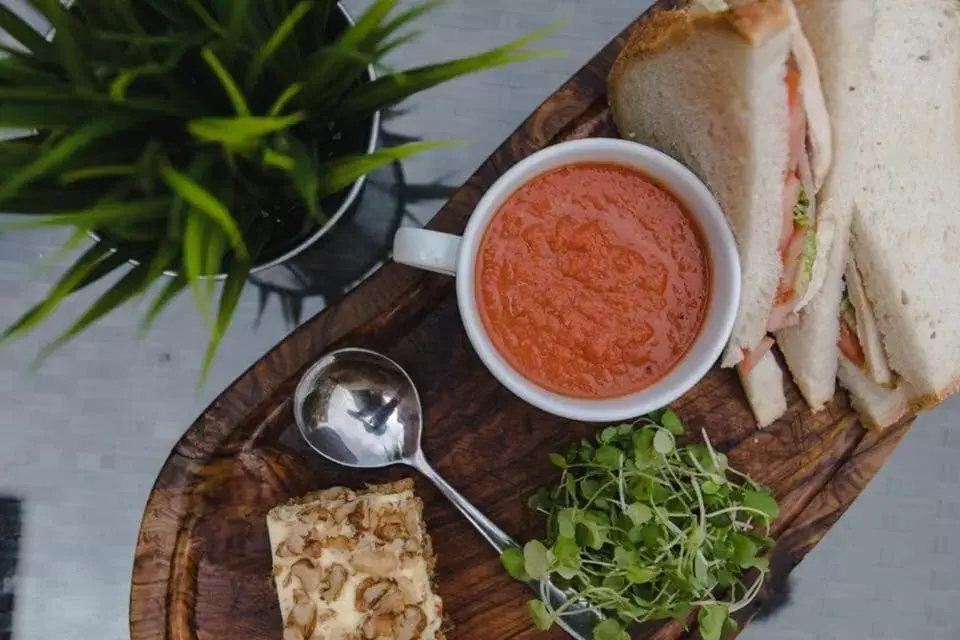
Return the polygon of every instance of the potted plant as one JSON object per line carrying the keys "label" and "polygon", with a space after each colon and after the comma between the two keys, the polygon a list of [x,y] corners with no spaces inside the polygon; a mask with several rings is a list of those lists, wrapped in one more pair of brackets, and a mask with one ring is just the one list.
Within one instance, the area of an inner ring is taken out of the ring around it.
{"label": "potted plant", "polygon": [[[417,35],[410,27],[439,2],[428,0],[399,11],[397,0],[375,0],[354,23],[334,0],[76,0],[67,9],[57,0],[27,0],[53,27],[52,38],[42,36],[13,12],[0,4],[0,26],[22,46],[0,46],[0,126],[23,132],[0,143],[0,210],[17,215],[6,229],[63,226],[74,229],[65,250],[79,249],[90,236],[97,240],[76,259],[44,299],[8,328],[0,341],[26,334],[50,316],[69,295],[108,277],[114,283],[56,339],[41,351],[40,360],[118,306],[152,292],[142,323],[144,331],[173,299],[189,289],[212,331],[203,366],[205,374],[232,317],[248,275],[259,266],[274,262],[317,238],[336,221],[365,174],[382,165],[435,147],[438,143],[414,143],[377,150],[371,145],[378,112],[417,92],[462,75],[540,55],[525,47],[542,33],[469,57],[396,73],[384,65],[385,56]],[[218,302],[214,300],[216,279],[224,280]]]}

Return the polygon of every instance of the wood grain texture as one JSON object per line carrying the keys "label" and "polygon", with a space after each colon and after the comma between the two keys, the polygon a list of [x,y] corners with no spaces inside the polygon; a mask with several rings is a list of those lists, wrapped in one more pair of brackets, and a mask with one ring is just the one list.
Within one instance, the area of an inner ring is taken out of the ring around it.
{"label": "wood grain texture", "polygon": [[[277,639],[281,634],[281,618],[270,576],[271,558],[264,515],[276,504],[319,488],[394,480],[410,473],[397,469],[375,472],[347,471],[320,460],[299,441],[291,411],[291,395],[302,372],[324,352],[341,346],[360,346],[382,351],[408,369],[420,390],[426,414],[424,447],[440,473],[518,540],[542,535],[543,522],[524,505],[528,494],[558,478],[545,454],[595,431],[596,427],[548,416],[514,397],[487,372],[469,344],[458,315],[452,280],[391,264],[381,269],[358,290],[293,333],[221,394],[187,431],[165,463],[147,503],[138,540],[131,590],[130,627],[133,640]],[[782,580],[833,524],[864,487],[905,433],[909,423],[880,435],[866,436],[842,394],[822,414],[810,415],[795,388],[788,389],[789,412],[767,431],[757,431],[734,372],[716,369],[675,405],[689,426],[704,430],[735,466],[774,488],[783,510],[776,526],[775,581]],[[415,478],[439,557],[437,581],[451,625],[451,640],[552,637],[531,627],[525,605],[530,595],[503,572],[491,548],[428,482]],[[617,135],[605,102],[605,77],[623,42],[622,36],[613,41],[549,99],[480,167],[436,217],[433,229],[461,232],[474,205],[499,175],[522,158],[550,144],[567,139]],[[638,632],[648,638],[682,638],[690,633],[673,623]]]}

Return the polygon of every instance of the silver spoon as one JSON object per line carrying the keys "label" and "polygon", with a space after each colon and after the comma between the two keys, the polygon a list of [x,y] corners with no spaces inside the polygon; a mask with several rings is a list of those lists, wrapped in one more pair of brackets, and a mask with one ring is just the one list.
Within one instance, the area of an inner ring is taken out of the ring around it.
{"label": "silver spoon", "polygon": [[[477,529],[500,555],[506,548],[519,546],[514,540],[470,503],[438,474],[427,461],[421,448],[422,410],[419,395],[411,379],[399,365],[387,357],[369,350],[350,348],[328,353],[309,369],[298,385],[294,400],[295,419],[304,438],[313,449],[331,461],[351,468],[378,468],[403,463],[418,470],[436,485],[440,490]],[[602,619],[597,612],[578,603],[568,605],[556,623],[576,639],[589,640],[595,625]],[[548,582],[529,581],[528,585],[542,598],[548,598],[555,609],[565,604],[568,598],[561,590]]]}

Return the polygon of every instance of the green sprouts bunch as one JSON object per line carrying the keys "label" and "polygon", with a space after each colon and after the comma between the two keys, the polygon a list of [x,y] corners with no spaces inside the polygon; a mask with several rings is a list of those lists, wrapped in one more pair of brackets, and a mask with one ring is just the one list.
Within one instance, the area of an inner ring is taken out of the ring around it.
{"label": "green sprouts bunch", "polygon": [[562,470],[559,484],[550,490],[543,489],[531,498],[531,506],[548,517],[547,539],[529,541],[523,549],[508,549],[500,559],[510,574],[517,579],[549,580],[572,595],[564,607],[553,608],[548,597],[529,602],[535,625],[545,629],[571,611],[563,608],[584,602],[606,614],[594,633],[595,640],[626,640],[628,624],[673,618],[684,621],[692,607],[699,607],[699,628],[704,640],[718,640],[724,631],[736,626],[730,615],[745,606],[759,593],[769,562],[761,553],[773,544],[768,534],[779,510],[769,491],[728,466],[726,456],[714,450],[704,433],[704,443],[678,446],[676,439],[685,429],[672,409],[640,420],[640,422],[604,428],[595,441],[583,441],[563,455],[551,454],[552,462]]}

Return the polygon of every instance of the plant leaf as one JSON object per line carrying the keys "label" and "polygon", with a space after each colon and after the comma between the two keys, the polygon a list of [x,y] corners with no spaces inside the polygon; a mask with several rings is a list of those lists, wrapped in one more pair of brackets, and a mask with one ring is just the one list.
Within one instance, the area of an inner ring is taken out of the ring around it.
{"label": "plant leaf", "polygon": [[55,56],[54,46],[49,42],[45,38],[10,9],[0,3],[0,28],[6,32],[37,57],[47,60]]}
{"label": "plant leaf", "polygon": [[779,507],[768,491],[749,491],[743,495],[743,506],[761,511],[771,520],[775,519],[779,514]]}
{"label": "plant leaf", "polygon": [[595,454],[595,459],[596,463],[611,469],[616,469],[621,465],[623,458],[622,452],[616,447],[608,445],[604,445],[597,450]]}
{"label": "plant leaf", "polygon": [[27,333],[40,324],[54,312],[66,297],[90,283],[105,276],[126,262],[125,258],[112,251],[103,243],[97,243],[86,251],[61,277],[46,296],[44,300],[33,307],[6,329],[0,337],[0,344]]}
{"label": "plant leaf", "polygon": [[699,630],[703,640],[720,640],[724,627],[724,622],[728,616],[728,611],[727,607],[719,604],[708,604],[702,606],[698,614]]}
{"label": "plant leaf", "polygon": [[175,277],[170,279],[152,303],[140,323],[139,334],[144,337],[149,331],[158,316],[187,286],[187,279],[180,273]]}
{"label": "plant leaf", "polygon": [[445,4],[447,0],[428,0],[426,1],[417,3],[400,13],[390,21],[383,27],[383,32],[387,33],[391,33],[431,11]]}
{"label": "plant leaf", "polygon": [[59,249],[43,258],[36,268],[36,273],[44,273],[61,262],[69,254],[79,248],[81,244],[90,239],[86,230],[77,228]]}
{"label": "plant leaf", "polygon": [[92,166],[62,173],[59,178],[60,183],[66,185],[87,180],[92,180],[116,177],[128,177],[137,175],[142,168],[136,164],[118,164],[112,165]]}
{"label": "plant leaf", "polygon": [[43,130],[72,128],[86,124],[99,116],[95,108],[88,105],[80,105],[75,108],[64,108],[64,105],[38,101],[36,102],[0,102],[0,127],[7,127],[15,129],[34,129]]}
{"label": "plant leaf", "polygon": [[191,16],[183,10],[183,3],[179,0],[142,0],[173,25],[179,27],[185,27],[192,26]]}
{"label": "plant leaf", "polygon": [[68,160],[78,151],[93,142],[127,126],[129,122],[121,121],[106,121],[100,120],[91,123],[71,133],[62,139],[52,148],[33,162],[23,167],[20,171],[8,176],[0,187],[0,201],[15,194],[24,186],[54,169]]}
{"label": "plant leaf", "polygon": [[200,38],[196,36],[191,37],[181,33],[174,35],[164,35],[133,33],[126,33],[103,30],[97,30],[92,32],[92,36],[100,40],[132,45],[153,46],[164,46],[181,45],[185,43],[196,44],[203,42],[206,38]]}
{"label": "plant leaf", "polygon": [[307,147],[306,143],[295,137],[291,137],[287,140],[290,154],[294,161],[294,165],[291,175],[294,188],[314,220],[321,224],[326,222],[322,214],[319,203],[320,175],[321,170],[316,159],[315,151]]}
{"label": "plant leaf", "polygon": [[19,214],[32,215],[43,214],[54,215],[62,212],[64,206],[69,205],[83,210],[98,203],[103,197],[103,186],[87,184],[73,184],[69,186],[45,184],[36,188],[26,188],[17,196],[4,200],[1,208],[9,214]]}
{"label": "plant leaf", "polygon": [[640,503],[632,503],[626,508],[625,513],[635,526],[641,526],[653,518],[653,512],[647,505]]}
{"label": "plant leaf", "polygon": [[250,116],[250,110],[245,98],[231,75],[216,56],[212,49],[206,47],[202,50],[201,55],[204,60],[212,70],[222,86],[238,116]]}
{"label": "plant leaf", "polygon": [[[384,42],[378,47],[377,54],[378,60],[386,57],[389,53],[410,42],[417,40],[423,35],[423,31],[417,30],[391,39]],[[385,72],[387,75],[396,73],[396,71],[388,67],[382,63],[378,62],[377,67],[378,71]]]}
{"label": "plant leaf", "polygon": [[201,247],[201,253],[200,257],[202,278],[192,283],[194,290],[201,289],[201,297],[198,301],[198,305],[203,304],[200,308],[202,317],[212,331],[215,330],[216,317],[211,315],[210,303],[213,299],[218,277],[222,273],[227,249],[225,238],[212,223],[200,217],[204,225],[204,241]]}
{"label": "plant leaf", "polygon": [[675,436],[682,436],[684,433],[684,425],[672,408],[667,408],[659,422],[665,428]]}
{"label": "plant leaf", "polygon": [[374,0],[356,21],[353,27],[343,33],[333,45],[316,52],[307,59],[306,64],[307,71],[303,76],[305,87],[302,102],[316,108],[319,105],[328,106],[348,88],[363,74],[369,64],[376,62],[375,49],[382,31],[383,20],[396,6],[398,0]]}
{"label": "plant leaf", "polygon": [[575,536],[575,526],[578,520],[576,508],[563,508],[557,514],[556,519],[558,536],[561,538],[573,539]]}
{"label": "plant leaf", "polygon": [[187,212],[186,222],[182,240],[183,244],[182,255],[183,272],[193,292],[198,309],[203,320],[209,323],[209,300],[212,283],[208,280],[204,283],[203,278],[206,274],[204,269],[205,259],[205,248],[207,225],[206,219],[192,209]]}
{"label": "plant leaf", "polygon": [[523,551],[524,559],[524,567],[527,574],[534,580],[544,580],[549,576],[550,564],[547,548],[540,542],[536,540],[531,540],[525,544]]}
{"label": "plant leaf", "polygon": [[52,82],[57,83],[62,80],[56,75],[56,69],[51,64],[42,62],[39,58],[33,58],[18,52],[16,56],[0,57],[0,80],[21,85],[33,84],[40,82]]}
{"label": "plant leaf", "polygon": [[90,87],[92,82],[84,65],[85,57],[78,41],[77,34],[81,31],[76,20],[63,6],[59,0],[31,0],[31,4],[47,18],[54,29],[53,45],[59,50],[59,62],[67,71],[74,83],[81,87]]}
{"label": "plant leaf", "polygon": [[671,432],[665,429],[657,429],[653,441],[653,446],[656,451],[662,455],[667,455],[675,450],[675,444],[674,437]]}
{"label": "plant leaf", "polygon": [[537,628],[541,630],[548,630],[554,624],[554,615],[542,601],[536,599],[528,601],[528,608],[530,612],[532,620]]}
{"label": "plant leaf", "polygon": [[273,149],[268,148],[264,150],[263,160],[266,166],[277,168],[287,172],[291,172],[295,170],[296,163],[294,159],[290,156],[279,152]]}
{"label": "plant leaf", "polygon": [[234,219],[224,205],[212,194],[188,176],[179,172],[167,163],[161,169],[161,175],[173,191],[181,198],[221,228],[228,238],[233,249],[241,257],[247,257],[247,251],[242,237]]}
{"label": "plant leaf", "polygon": [[253,62],[247,84],[248,88],[255,83],[262,71],[264,65],[276,52],[283,44],[293,31],[298,23],[306,17],[313,7],[313,2],[305,0],[296,5],[286,16],[273,33],[259,49]]}
{"label": "plant leaf", "polygon": [[618,620],[614,618],[607,618],[602,621],[594,628],[593,635],[593,640],[623,640],[626,636],[624,629]]}
{"label": "plant leaf", "polygon": [[152,271],[150,264],[141,263],[135,266],[110,288],[62,334],[52,342],[43,348],[34,363],[33,368],[39,368],[50,355],[98,320],[117,308],[145,291],[151,282],[149,278]]}
{"label": "plant leaf", "polygon": [[352,49],[371,37],[375,38],[385,18],[397,6],[397,0],[374,0],[355,22],[354,27],[344,32],[341,37],[340,42]]}
{"label": "plant leaf", "polygon": [[642,584],[652,581],[659,573],[654,569],[646,567],[628,566],[625,570],[626,577],[631,583],[638,584]]}
{"label": "plant leaf", "polygon": [[205,353],[201,375],[201,387],[206,381],[209,371],[222,339],[230,325],[251,268],[251,262],[246,260],[236,260],[228,271],[221,295],[217,318],[214,324],[212,334]]}
{"label": "plant leaf", "polygon": [[172,58],[168,64],[160,64],[152,63],[124,70],[117,74],[111,83],[108,92],[111,99],[116,102],[123,101],[126,96],[127,90],[133,82],[143,77],[158,76],[169,73],[171,71],[176,59]]}
{"label": "plant leaf", "polygon": [[229,42],[239,42],[245,26],[250,6],[250,0],[230,0],[229,5],[227,28],[228,33],[226,39]]}
{"label": "plant leaf", "polygon": [[750,538],[735,532],[731,537],[731,542],[733,549],[731,560],[737,564],[742,566],[747,565],[756,559],[758,550],[757,546]]}
{"label": "plant leaf", "polygon": [[429,141],[413,143],[382,149],[370,154],[346,156],[322,163],[318,168],[318,173],[320,177],[318,190],[321,197],[331,195],[348,186],[361,177],[386,164],[426,151],[459,146],[459,143]]}
{"label": "plant leaf", "polygon": [[511,577],[519,581],[525,581],[529,579],[524,568],[524,558],[523,551],[517,547],[510,546],[506,548],[502,553],[500,557],[500,561],[502,565]]}
{"label": "plant leaf", "polygon": [[95,229],[102,226],[112,225],[123,226],[142,219],[160,215],[169,208],[170,200],[167,196],[149,199],[114,202],[103,202],[84,210],[46,215],[33,215],[29,220],[15,221],[0,224],[0,229],[24,229],[70,225],[88,229]]}
{"label": "plant leaf", "polygon": [[271,117],[246,116],[231,118],[205,118],[190,121],[187,126],[190,133],[199,140],[218,143],[230,146],[238,146],[271,133],[282,131],[302,121],[303,113],[295,113],[285,116]]}
{"label": "plant leaf", "polygon": [[196,0],[184,0],[184,2],[204,24],[206,26],[220,37],[226,37],[227,34],[223,27],[213,18],[202,4]]}
{"label": "plant leaf", "polygon": [[523,47],[554,32],[560,25],[555,24],[539,30],[530,35],[498,48],[476,55],[418,68],[404,72],[383,76],[373,82],[359,85],[354,89],[335,107],[334,115],[353,116],[370,113],[392,105],[414,94],[455,78],[482,70],[553,54],[549,51],[525,51]]}
{"label": "plant leaf", "polygon": [[275,101],[270,108],[267,115],[271,117],[275,117],[279,116],[290,101],[303,90],[303,86],[298,83],[291,83]]}

